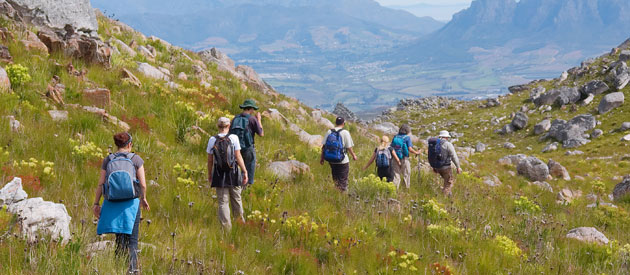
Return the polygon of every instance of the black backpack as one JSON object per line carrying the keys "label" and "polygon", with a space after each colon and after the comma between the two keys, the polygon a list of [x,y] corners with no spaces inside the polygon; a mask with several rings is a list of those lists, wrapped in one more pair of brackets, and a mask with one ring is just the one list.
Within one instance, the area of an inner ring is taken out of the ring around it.
{"label": "black backpack", "polygon": [[248,128],[250,115],[246,114],[240,114],[234,118],[229,134],[233,134],[237,136],[239,140],[241,146],[241,150],[247,149],[253,146],[254,142],[253,136],[251,132],[250,132]]}
{"label": "black backpack", "polygon": [[214,166],[217,171],[223,173],[232,171],[236,166],[236,162],[234,146],[228,136],[228,135],[221,137],[217,135],[215,138],[215,143],[213,147]]}
{"label": "black backpack", "polygon": [[446,152],[442,148],[442,142],[440,138],[433,137],[428,140],[428,159],[430,164],[432,168],[438,169],[443,167],[450,166],[451,161]]}

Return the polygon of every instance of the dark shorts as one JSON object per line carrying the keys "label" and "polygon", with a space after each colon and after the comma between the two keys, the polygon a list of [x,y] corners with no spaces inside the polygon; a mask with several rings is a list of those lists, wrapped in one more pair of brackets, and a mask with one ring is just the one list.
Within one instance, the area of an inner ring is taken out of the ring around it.
{"label": "dark shorts", "polygon": [[331,165],[332,176],[337,188],[341,190],[342,191],[346,191],[348,186],[348,185],[349,163],[343,164],[332,164],[331,162],[330,167]]}
{"label": "dark shorts", "polygon": [[379,178],[387,178],[385,179],[389,182],[392,182],[394,176],[391,167],[386,167],[382,168],[381,167],[377,168],[377,174]]}

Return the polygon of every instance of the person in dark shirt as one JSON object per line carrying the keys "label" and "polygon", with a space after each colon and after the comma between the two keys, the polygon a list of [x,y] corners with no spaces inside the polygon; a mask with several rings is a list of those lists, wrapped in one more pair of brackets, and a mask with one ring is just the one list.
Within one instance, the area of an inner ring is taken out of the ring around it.
{"label": "person in dark shirt", "polygon": [[240,140],[241,146],[241,152],[246,168],[248,175],[249,175],[247,184],[249,185],[254,183],[254,179],[256,164],[255,135],[263,137],[264,133],[261,121],[261,112],[254,112],[259,109],[254,100],[250,99],[246,99],[242,105],[238,106],[244,111],[232,120],[232,127],[238,124],[234,122],[241,117],[247,118],[248,121],[247,126],[247,131],[251,137],[251,144],[248,144],[242,140]]}

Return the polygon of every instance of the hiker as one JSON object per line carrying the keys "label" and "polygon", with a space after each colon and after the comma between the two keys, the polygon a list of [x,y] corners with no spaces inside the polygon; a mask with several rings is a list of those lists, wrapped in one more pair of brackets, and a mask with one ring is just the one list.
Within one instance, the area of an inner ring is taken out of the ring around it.
{"label": "hiker", "polygon": [[208,158],[207,164],[208,170],[208,178],[211,183],[211,187],[216,189],[218,201],[218,215],[220,223],[225,229],[230,230],[231,226],[230,210],[229,203],[235,215],[240,221],[244,222],[244,212],[241,197],[242,186],[247,184],[248,180],[248,173],[241,154],[241,146],[238,137],[233,134],[229,134],[230,124],[230,120],[225,117],[220,117],[217,123],[219,131],[218,135],[210,137],[207,148]]}
{"label": "hiker", "polygon": [[393,147],[396,153],[397,157],[401,160],[400,165],[397,161],[393,163],[392,170],[394,175],[393,182],[398,190],[401,180],[402,179],[407,189],[410,189],[410,184],[411,166],[409,158],[411,152],[412,153],[418,155],[420,154],[420,151],[416,151],[413,146],[411,138],[409,135],[411,134],[411,129],[409,125],[404,124],[399,128],[399,132],[392,140],[391,147]]}
{"label": "hiker", "polygon": [[251,99],[246,99],[242,105],[238,106],[244,111],[234,118],[231,123],[231,128],[228,134],[233,134],[237,136],[240,142],[241,154],[243,158],[249,179],[247,183],[249,185],[254,184],[254,179],[256,164],[255,135],[264,136],[261,117],[261,113],[257,112],[254,116],[254,111],[259,109],[256,105],[255,101]]}
{"label": "hiker", "polygon": [[325,143],[322,147],[322,152],[320,158],[320,164],[323,165],[325,161],[329,162],[331,169],[332,176],[337,188],[343,192],[347,191],[349,168],[349,161],[348,152],[356,162],[357,157],[353,150],[353,141],[349,131],[343,129],[345,126],[345,119],[342,117],[337,117],[335,123],[335,127],[327,132],[325,139]]}
{"label": "hiker", "polygon": [[[124,132],[114,135],[114,141],[118,149],[116,153],[111,154],[104,159],[101,168],[99,181],[95,193],[95,198],[92,211],[98,220],[97,235],[112,233],[116,235],[116,255],[128,255],[129,267],[128,273],[135,274],[139,272],[137,256],[139,233],[139,226],[141,218],[141,206],[148,211],[150,210],[146,197],[146,181],[143,158],[132,152],[133,138],[129,133]],[[100,203],[101,195],[105,198],[101,207]]]}
{"label": "hiker", "polygon": [[366,170],[372,163],[372,162],[376,161],[377,173],[378,177],[382,179],[386,179],[388,183],[393,181],[392,164],[393,161],[397,162],[398,165],[401,165],[401,162],[394,150],[390,145],[390,139],[386,136],[382,136],[379,141],[380,141],[380,145],[375,149],[373,154],[371,158],[363,170]]}
{"label": "hiker", "polygon": [[440,131],[438,138],[430,138],[428,142],[429,147],[428,152],[428,156],[429,162],[432,167],[434,172],[439,174],[443,178],[444,182],[442,189],[443,193],[449,196],[452,194],[451,190],[454,180],[452,172],[451,163],[454,163],[458,174],[462,173],[459,160],[454,147],[449,141],[451,137],[448,131]]}

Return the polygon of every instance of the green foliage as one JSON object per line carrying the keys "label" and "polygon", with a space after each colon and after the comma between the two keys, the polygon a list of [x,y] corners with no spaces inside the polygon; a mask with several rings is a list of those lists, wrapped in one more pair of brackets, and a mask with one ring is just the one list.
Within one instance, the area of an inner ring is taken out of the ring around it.
{"label": "green foliage", "polygon": [[187,164],[182,165],[178,163],[173,167],[173,172],[177,179],[177,184],[188,187],[197,186],[197,182],[204,181],[205,169],[203,166],[201,166],[195,169],[191,168],[191,166]]}
{"label": "green foliage", "polygon": [[440,220],[443,220],[448,218],[448,214],[447,210],[444,209],[442,205],[435,200],[434,199],[430,199],[430,200],[423,204],[422,207],[423,212],[422,212],[425,218],[426,219],[432,222],[436,222]]}
{"label": "green foliage", "polygon": [[69,143],[73,146],[72,155],[81,160],[95,160],[93,159],[99,160],[104,158],[105,154],[103,150],[90,141],[85,142],[81,142],[73,139],[69,139]]}
{"label": "green foliage", "polygon": [[418,272],[419,256],[414,253],[392,250],[387,254],[391,263],[391,266],[395,267],[396,269],[400,269],[401,271]]}
{"label": "green foliage", "polygon": [[20,64],[10,64],[12,65],[8,65],[5,69],[11,83],[12,88],[15,89],[18,87],[20,87],[24,84],[30,82],[32,78],[29,72],[28,68]]}
{"label": "green foliage", "polygon": [[521,257],[527,258],[527,257],[513,240],[506,236],[500,235],[499,235],[495,237],[494,241],[498,248],[506,255],[516,257]]}
{"label": "green foliage", "polygon": [[535,203],[531,201],[526,197],[521,195],[518,199],[514,200],[515,210],[518,213],[536,214],[540,212],[541,212],[541,210],[540,206]]}
{"label": "green foliage", "polygon": [[394,184],[389,182],[385,179],[379,179],[375,174],[370,174],[369,176],[356,180],[354,185],[351,186],[351,192],[355,193],[358,196],[373,199],[377,197],[389,196],[391,197],[396,195],[396,188]]}
{"label": "green foliage", "polygon": [[455,238],[459,236],[464,231],[463,229],[456,226],[450,225],[446,225],[432,224],[428,226],[427,225],[427,229],[431,235],[436,235],[440,236],[443,235],[447,236],[451,238]]}

